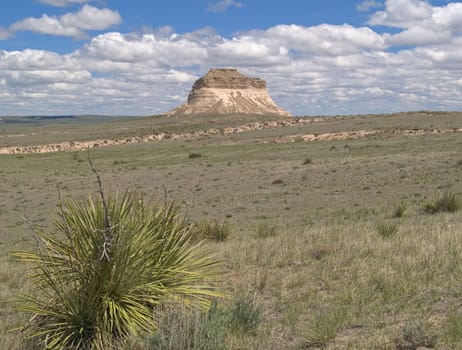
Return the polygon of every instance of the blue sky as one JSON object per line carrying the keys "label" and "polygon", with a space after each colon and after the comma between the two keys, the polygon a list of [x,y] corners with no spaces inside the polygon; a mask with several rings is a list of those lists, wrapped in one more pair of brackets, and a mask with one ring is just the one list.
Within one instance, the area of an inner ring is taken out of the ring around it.
{"label": "blue sky", "polygon": [[[101,8],[110,8],[116,10],[122,18],[121,22],[107,29],[123,32],[142,32],[146,30],[169,26],[179,33],[191,32],[206,27],[211,27],[225,37],[230,37],[243,31],[268,28],[280,24],[297,24],[309,26],[325,23],[334,24],[348,23],[354,25],[362,25],[367,19],[367,13],[355,10],[359,1],[345,0],[326,0],[322,1],[308,0],[266,1],[257,0],[226,2],[227,1],[187,0],[154,1],[150,0],[109,0],[105,1],[89,1],[88,3]],[[83,3],[70,3],[65,7],[59,7],[33,0],[16,0],[1,5],[3,9],[0,14],[0,22],[3,27],[7,27],[21,19],[29,17],[39,18],[45,14],[52,16],[61,16],[69,12],[79,11]],[[19,32],[10,40],[3,41],[1,48],[6,49],[44,48],[62,53],[78,48],[82,41],[76,40],[64,40],[56,36],[46,36],[37,35],[32,32]],[[104,31],[90,31],[92,35]]]}
{"label": "blue sky", "polygon": [[224,0],[156,1],[146,0],[17,0],[3,3],[0,18],[0,115],[95,113],[100,114],[145,115],[165,112],[185,101],[193,81],[214,67],[234,67],[245,74],[266,79],[271,96],[280,106],[296,115],[312,115],[374,113],[429,109],[442,110],[462,110],[462,2],[452,1],[396,0],[288,0],[284,1]]}

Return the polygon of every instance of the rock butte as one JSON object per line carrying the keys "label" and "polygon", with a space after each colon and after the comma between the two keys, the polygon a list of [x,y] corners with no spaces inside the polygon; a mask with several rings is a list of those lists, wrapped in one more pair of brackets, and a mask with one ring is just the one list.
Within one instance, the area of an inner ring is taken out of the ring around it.
{"label": "rock butte", "polygon": [[210,69],[206,75],[195,82],[188,96],[187,102],[166,114],[174,116],[200,114],[248,114],[267,115],[290,116],[290,113],[278,107],[269,95],[266,89],[266,82],[258,78],[250,78],[238,72],[236,69],[227,68],[225,69]]}

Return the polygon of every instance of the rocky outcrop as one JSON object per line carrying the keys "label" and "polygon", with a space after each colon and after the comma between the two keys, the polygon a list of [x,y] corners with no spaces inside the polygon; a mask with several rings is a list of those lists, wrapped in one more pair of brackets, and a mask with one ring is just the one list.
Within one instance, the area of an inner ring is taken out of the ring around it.
{"label": "rocky outcrop", "polygon": [[269,95],[266,89],[266,84],[264,80],[257,78],[250,78],[240,73],[235,69],[211,69],[206,75],[195,82],[189,95],[186,103],[167,113],[167,115],[217,114],[249,114],[290,116],[289,112],[283,110],[276,105]]}
{"label": "rocky outcrop", "polygon": [[[66,151],[80,151],[95,148],[106,147],[118,145],[126,145],[147,142],[159,142],[165,140],[173,140],[200,137],[207,137],[217,135],[232,135],[259,130],[280,128],[285,127],[297,127],[303,125],[329,121],[324,118],[291,118],[285,119],[271,120],[258,122],[232,127],[227,127],[222,129],[212,128],[205,130],[194,131],[180,134],[174,133],[166,133],[154,134],[117,139],[101,139],[90,141],[80,141],[71,142],[67,141],[59,143],[31,146],[12,146],[0,147],[0,155],[9,154],[48,153]],[[357,130],[353,131],[332,132],[317,134],[293,134],[282,136],[271,136],[267,138],[263,138],[256,141],[264,143],[273,142],[301,142],[339,140],[345,140],[372,137],[388,136],[395,135],[410,136],[437,135],[458,133],[462,134],[462,128],[434,129],[386,129]]]}

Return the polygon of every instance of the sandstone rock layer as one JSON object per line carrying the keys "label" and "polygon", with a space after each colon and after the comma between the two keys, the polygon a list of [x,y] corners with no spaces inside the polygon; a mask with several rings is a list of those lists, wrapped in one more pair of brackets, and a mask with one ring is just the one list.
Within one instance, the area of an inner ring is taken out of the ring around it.
{"label": "sandstone rock layer", "polygon": [[265,81],[258,78],[250,78],[240,73],[235,69],[211,69],[206,75],[195,82],[189,95],[186,103],[167,113],[169,115],[217,114],[250,114],[290,116],[290,113],[279,108],[268,94]]}

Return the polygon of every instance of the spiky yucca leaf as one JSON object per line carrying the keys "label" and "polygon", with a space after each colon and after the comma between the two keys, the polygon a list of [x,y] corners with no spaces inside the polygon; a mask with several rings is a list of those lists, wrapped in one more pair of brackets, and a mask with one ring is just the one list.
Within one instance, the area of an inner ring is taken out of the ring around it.
{"label": "spiky yucca leaf", "polygon": [[[19,306],[21,310],[33,315],[28,329],[30,337],[35,339],[47,349],[74,348],[78,349],[107,348],[115,341],[133,334],[154,329],[153,309],[165,300],[179,299],[193,304],[208,305],[209,298],[220,295],[211,282],[216,276],[217,260],[199,243],[190,241],[189,227],[179,216],[173,205],[158,207],[149,202],[145,203],[141,194],[126,193],[125,195],[108,198],[105,209],[103,199],[91,197],[85,202],[70,201],[64,205],[54,225],[58,234],[54,235],[41,231],[35,231],[39,250],[15,252],[16,257],[30,266],[30,277],[35,294],[22,297]],[[64,235],[64,239],[56,238]]]}

